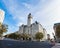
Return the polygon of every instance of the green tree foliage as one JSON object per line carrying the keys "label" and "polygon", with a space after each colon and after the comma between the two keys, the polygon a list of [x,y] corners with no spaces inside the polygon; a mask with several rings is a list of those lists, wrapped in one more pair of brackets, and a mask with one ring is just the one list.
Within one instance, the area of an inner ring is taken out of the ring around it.
{"label": "green tree foliage", "polygon": [[31,36],[25,33],[22,33],[22,36],[23,40],[26,40]]}
{"label": "green tree foliage", "polygon": [[0,22],[0,36],[2,36],[4,32],[5,33],[6,33],[8,28],[9,27],[5,24],[1,24]]}
{"label": "green tree foliage", "polygon": [[43,37],[44,36],[43,33],[39,32],[38,31],[35,35],[35,38],[40,41]]}
{"label": "green tree foliage", "polygon": [[21,35],[20,34],[12,33],[8,35],[5,35],[5,37],[13,39],[20,39],[21,37]]}
{"label": "green tree foliage", "polygon": [[25,33],[20,34],[12,33],[10,34],[8,34],[3,37],[14,39],[19,39],[23,38],[23,40],[26,40],[31,36]]}

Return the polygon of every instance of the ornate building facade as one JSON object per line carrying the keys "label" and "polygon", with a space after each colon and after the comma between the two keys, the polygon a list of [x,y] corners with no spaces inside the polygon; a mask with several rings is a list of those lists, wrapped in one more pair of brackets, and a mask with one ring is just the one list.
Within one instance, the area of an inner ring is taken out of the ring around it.
{"label": "ornate building facade", "polygon": [[42,32],[44,35],[43,39],[41,40],[46,40],[47,38],[47,33],[45,28],[43,28],[43,26],[39,23],[36,21],[33,23],[32,22],[32,16],[30,12],[27,19],[27,25],[24,25],[24,24],[19,27],[19,31],[18,32],[19,34],[23,33],[30,34],[32,36],[30,37],[34,39],[36,33],[38,32]]}

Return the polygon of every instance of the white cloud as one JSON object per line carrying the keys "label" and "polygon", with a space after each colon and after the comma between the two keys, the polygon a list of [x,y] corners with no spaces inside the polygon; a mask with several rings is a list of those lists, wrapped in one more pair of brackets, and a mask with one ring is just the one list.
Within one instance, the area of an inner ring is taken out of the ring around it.
{"label": "white cloud", "polygon": [[[16,19],[18,23],[17,25],[21,25],[22,23],[25,23],[26,25],[27,15],[28,13],[31,12],[33,16],[33,21],[37,20],[38,21],[43,25],[43,27],[45,27],[46,28],[47,32],[51,34],[51,32],[53,32],[53,24],[57,22],[60,22],[60,0],[41,0],[41,1],[39,1],[39,3],[37,3],[37,5],[33,6],[33,5],[27,3],[22,3],[27,9],[26,11],[24,10],[19,7],[21,5],[17,3],[17,1],[16,0],[15,1],[9,0],[8,2],[10,3],[8,5],[6,1],[3,2],[5,3],[10,13],[12,14],[14,19]],[[30,9],[28,10],[28,9]],[[21,21],[21,22],[20,22]]]}
{"label": "white cloud", "polygon": [[[34,20],[37,20],[38,18],[39,23],[40,21],[43,26],[44,27],[45,27],[48,33],[52,34],[53,30],[53,27],[54,23],[60,22],[60,18],[59,20],[60,16],[60,0],[53,0],[47,4],[44,4],[41,8],[43,9],[37,8],[40,6],[35,6],[37,7],[36,10],[38,11],[35,11],[34,17],[35,15]],[[39,5],[39,4],[38,3],[38,5]]]}
{"label": "white cloud", "polygon": [[32,7],[33,6],[27,3],[22,3],[27,9],[31,9]]}
{"label": "white cloud", "polygon": [[24,18],[25,20],[24,14],[25,14],[21,8],[22,7],[18,4],[17,0],[9,0],[7,1],[3,0],[4,4],[6,5],[7,9],[12,16],[15,21],[17,21],[18,24],[16,25],[20,24],[20,20],[22,24],[23,22],[24,24]]}

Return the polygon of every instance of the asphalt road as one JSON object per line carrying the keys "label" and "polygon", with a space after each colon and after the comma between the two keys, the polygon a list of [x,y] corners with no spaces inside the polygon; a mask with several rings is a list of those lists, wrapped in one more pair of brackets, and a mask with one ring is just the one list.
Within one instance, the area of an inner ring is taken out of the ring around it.
{"label": "asphalt road", "polygon": [[51,47],[54,48],[60,48],[60,43],[56,43],[55,46]]}
{"label": "asphalt road", "polygon": [[16,41],[4,40],[0,40],[0,48],[51,48],[52,47],[51,44],[45,42],[41,42],[29,41]]}

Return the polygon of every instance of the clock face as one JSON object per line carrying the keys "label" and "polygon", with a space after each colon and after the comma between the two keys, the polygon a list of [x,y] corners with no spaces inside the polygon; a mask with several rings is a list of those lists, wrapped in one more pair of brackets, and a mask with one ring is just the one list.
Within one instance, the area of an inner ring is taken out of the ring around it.
{"label": "clock face", "polygon": [[5,12],[4,11],[0,9],[0,23],[3,23]]}

